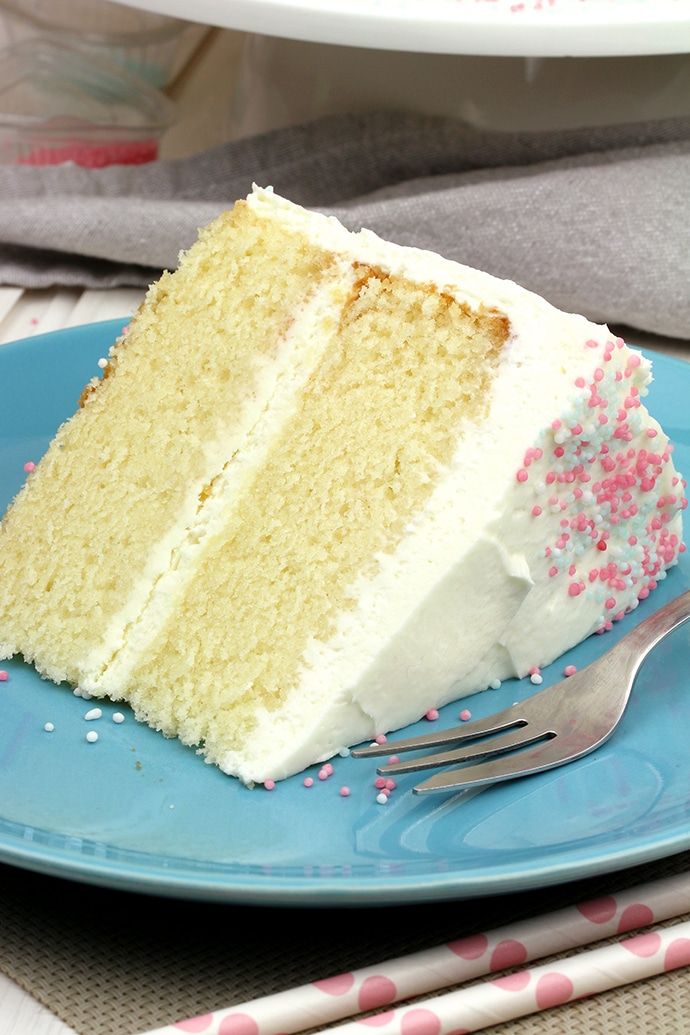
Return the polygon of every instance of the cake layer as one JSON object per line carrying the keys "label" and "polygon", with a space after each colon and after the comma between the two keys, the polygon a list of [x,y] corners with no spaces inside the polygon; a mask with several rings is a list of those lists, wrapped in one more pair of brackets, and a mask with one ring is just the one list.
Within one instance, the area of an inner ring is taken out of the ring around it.
{"label": "cake layer", "polygon": [[[157,578],[168,569],[175,549],[183,542],[213,480],[251,428],[275,391],[276,356],[292,322],[329,268],[325,251],[286,228],[269,226],[245,204],[240,204],[202,233],[174,276],[167,274],[152,288],[126,336],[113,351],[103,383],[89,386],[82,409],[61,428],[38,469],[2,520],[3,577],[0,581],[0,638],[5,656],[20,650],[47,677],[79,684],[93,668],[90,655],[100,655],[107,637],[115,644],[127,624],[137,615]],[[31,551],[25,548],[28,526],[31,530]]]}

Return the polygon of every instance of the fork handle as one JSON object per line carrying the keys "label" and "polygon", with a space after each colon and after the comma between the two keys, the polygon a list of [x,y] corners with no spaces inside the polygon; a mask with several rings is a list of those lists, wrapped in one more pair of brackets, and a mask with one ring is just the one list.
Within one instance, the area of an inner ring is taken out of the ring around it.
{"label": "fork handle", "polygon": [[628,633],[614,650],[623,647],[625,651],[634,650],[637,656],[637,667],[652,649],[667,635],[690,618],[690,589],[653,614]]}

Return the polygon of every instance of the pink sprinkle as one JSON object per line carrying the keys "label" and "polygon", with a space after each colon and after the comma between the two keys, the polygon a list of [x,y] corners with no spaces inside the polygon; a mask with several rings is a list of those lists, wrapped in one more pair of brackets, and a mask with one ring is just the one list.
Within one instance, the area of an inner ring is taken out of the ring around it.
{"label": "pink sprinkle", "polygon": [[558,573],[558,568],[555,566],[551,566],[549,569],[548,573],[550,577],[555,577]]}
{"label": "pink sprinkle", "polygon": [[575,379],[575,385],[580,388],[584,388],[585,386],[585,380],[583,377],[579,377]]}
{"label": "pink sprinkle", "polygon": [[429,721],[436,721],[439,717],[439,713],[437,709],[433,708],[426,711],[425,718]]}
{"label": "pink sprinkle", "polygon": [[264,783],[264,788],[268,791],[273,791],[276,785],[274,779],[267,779]]}
{"label": "pink sprinkle", "polygon": [[391,755],[388,760],[388,764],[392,765],[395,764],[399,763],[400,759],[399,756],[395,755]]}
{"label": "pink sprinkle", "polygon": [[599,343],[593,339],[589,339],[586,343],[586,347],[593,348],[597,348],[599,347]]}
{"label": "pink sprinkle", "polygon": [[471,719],[471,711],[465,708],[460,712],[459,717],[462,721],[467,721]]}
{"label": "pink sprinkle", "polygon": [[596,368],[594,372],[594,380],[597,382],[601,382],[604,377],[604,370],[601,368]]}
{"label": "pink sprinkle", "polygon": [[332,764],[327,762],[322,767],[323,771],[325,771],[329,776],[333,774],[334,770]]}
{"label": "pink sprinkle", "polygon": [[318,778],[320,781],[324,781],[328,779],[331,774],[323,767],[318,774]]}
{"label": "pink sprinkle", "polygon": [[554,455],[558,458],[562,458],[564,455],[565,451],[563,447],[559,445],[554,450]]}
{"label": "pink sprinkle", "polygon": [[552,430],[556,431],[560,429],[562,425],[561,426],[561,422],[559,419],[555,419],[551,424],[551,426]]}
{"label": "pink sprinkle", "polygon": [[342,786],[339,791],[340,796],[342,797],[346,797],[350,796],[350,788],[347,786]]}
{"label": "pink sprinkle", "polygon": [[375,742],[380,745],[386,743],[387,739],[386,735],[384,734],[378,734],[375,738]]}
{"label": "pink sprinkle", "polygon": [[568,588],[568,592],[569,596],[574,597],[579,596],[582,591],[582,586],[578,583],[571,583]]}
{"label": "pink sprinkle", "polygon": [[566,666],[564,670],[564,676],[569,677],[576,673],[577,669],[575,665],[570,664]]}
{"label": "pink sprinkle", "polygon": [[537,505],[533,506],[533,507],[531,512],[533,516],[537,517],[541,515],[542,513],[542,508]]}
{"label": "pink sprinkle", "polygon": [[375,788],[380,790],[386,787],[386,782],[385,778],[379,776],[374,780],[374,784]]}
{"label": "pink sprinkle", "polygon": [[523,483],[528,480],[528,472],[524,467],[518,470],[516,477],[518,482]]}
{"label": "pink sprinkle", "polygon": [[392,778],[388,778],[385,782],[385,789],[390,792],[396,789],[397,785],[396,781]]}
{"label": "pink sprinkle", "polygon": [[24,472],[30,473],[35,470],[36,464],[32,461],[27,461],[23,466]]}
{"label": "pink sprinkle", "polygon": [[533,666],[528,670],[528,674],[531,675],[540,674],[540,670],[541,671],[539,666]]}
{"label": "pink sprinkle", "polygon": [[605,606],[607,610],[613,609],[616,605],[616,601],[614,597],[609,597],[605,602]]}
{"label": "pink sprinkle", "polygon": [[313,786],[314,782],[313,778],[311,777],[305,777],[303,781],[303,785],[307,788],[309,788]]}
{"label": "pink sprinkle", "polygon": [[7,671],[5,670],[0,670],[0,681],[5,682],[9,680],[9,675]]}

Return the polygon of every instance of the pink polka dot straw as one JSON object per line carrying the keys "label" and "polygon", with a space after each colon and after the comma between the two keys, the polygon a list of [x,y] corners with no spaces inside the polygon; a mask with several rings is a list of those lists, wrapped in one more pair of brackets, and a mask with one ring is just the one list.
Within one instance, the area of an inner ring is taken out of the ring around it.
{"label": "pink polka dot straw", "polygon": [[[490,931],[464,937],[435,948],[315,982],[277,994],[173,1023],[148,1035],[179,1035],[183,1032],[199,1035],[289,1035],[348,1018],[357,1018],[335,1028],[320,1027],[321,1035],[364,1035],[369,1029],[380,1035],[461,1035],[658,974],[690,965],[690,921],[658,930],[649,926],[690,911],[690,875],[678,875]],[[638,932],[606,946],[568,956],[554,963],[514,970],[526,963],[630,932]],[[392,1004],[446,988],[453,991],[395,1009]],[[468,987],[455,987],[488,975],[488,981]]]}

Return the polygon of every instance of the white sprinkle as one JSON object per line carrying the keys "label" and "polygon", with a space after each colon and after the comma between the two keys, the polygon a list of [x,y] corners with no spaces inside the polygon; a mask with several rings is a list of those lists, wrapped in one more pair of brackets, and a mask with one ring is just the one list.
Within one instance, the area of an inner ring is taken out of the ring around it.
{"label": "white sprinkle", "polygon": [[52,733],[55,729],[54,723],[53,723],[49,721],[44,724],[43,730],[44,729],[47,733]]}
{"label": "white sprinkle", "polygon": [[347,747],[343,747],[338,752],[339,756],[344,758],[349,757],[351,753],[349,748]]}
{"label": "white sprinkle", "polygon": [[388,796],[383,793],[379,793],[376,797],[376,802],[381,805],[387,804],[388,800]]}
{"label": "white sprinkle", "polygon": [[543,677],[538,673],[533,673],[530,677],[531,683],[535,685],[541,685],[543,682]]}
{"label": "white sprinkle", "polygon": [[100,719],[102,716],[102,711],[99,707],[94,707],[89,710],[84,714],[84,720],[89,721]]}
{"label": "white sprinkle", "polygon": [[494,678],[489,684],[491,689],[496,690],[500,689],[502,684],[500,679]]}
{"label": "white sprinkle", "polygon": [[104,369],[108,366],[108,359],[102,357],[97,360],[99,368]]}
{"label": "white sprinkle", "polygon": [[98,741],[99,737],[98,733],[94,730],[90,730],[86,735],[86,741],[90,743],[94,743]]}
{"label": "white sprinkle", "polygon": [[73,689],[73,695],[78,698],[82,698],[82,690],[78,686]]}
{"label": "white sprinkle", "polygon": [[115,712],[112,716],[112,721],[115,723],[120,724],[125,721],[125,717],[123,713],[119,712]]}

